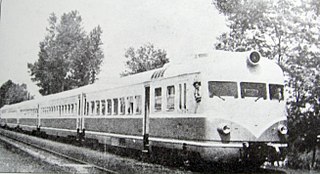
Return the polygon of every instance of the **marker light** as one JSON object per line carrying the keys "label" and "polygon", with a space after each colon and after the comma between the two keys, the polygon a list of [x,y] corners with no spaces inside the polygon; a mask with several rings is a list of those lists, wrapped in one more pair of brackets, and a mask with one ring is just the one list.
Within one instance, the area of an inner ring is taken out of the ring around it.
{"label": "marker light", "polygon": [[218,131],[221,133],[225,134],[226,135],[230,134],[231,130],[230,126],[226,124],[222,124],[218,127]]}
{"label": "marker light", "polygon": [[281,125],[278,126],[278,130],[280,134],[285,135],[288,133],[288,129],[287,126],[281,124]]}
{"label": "marker light", "polygon": [[251,52],[248,58],[249,59],[247,59],[249,64],[255,66],[256,64],[257,66],[259,62],[261,57],[260,53],[256,51],[252,51],[254,52]]}

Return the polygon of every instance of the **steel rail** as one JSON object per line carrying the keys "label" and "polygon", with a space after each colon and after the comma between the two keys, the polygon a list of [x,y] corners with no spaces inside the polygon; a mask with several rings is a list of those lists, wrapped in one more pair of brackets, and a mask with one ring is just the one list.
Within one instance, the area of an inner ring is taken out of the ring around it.
{"label": "steel rail", "polygon": [[0,136],[1,136],[5,137],[9,139],[15,143],[14,141],[24,144],[28,146],[34,147],[35,148],[52,154],[69,160],[72,161],[82,164],[92,166],[92,167],[107,173],[116,174],[118,174],[118,172],[98,166],[94,164],[89,163],[75,158],[69,156],[52,150],[46,148],[30,143],[25,142],[18,139],[14,138],[1,134]]}

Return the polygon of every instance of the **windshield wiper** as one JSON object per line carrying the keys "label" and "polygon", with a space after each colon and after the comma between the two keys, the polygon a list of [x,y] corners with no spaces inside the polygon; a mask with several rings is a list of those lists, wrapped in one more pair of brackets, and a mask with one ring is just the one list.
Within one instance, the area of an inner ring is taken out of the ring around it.
{"label": "windshield wiper", "polygon": [[224,101],[225,101],[225,99],[218,95],[214,93],[212,93],[212,97],[215,96],[216,96],[220,99]]}
{"label": "windshield wiper", "polygon": [[254,101],[256,102],[260,99],[264,97],[260,96]]}

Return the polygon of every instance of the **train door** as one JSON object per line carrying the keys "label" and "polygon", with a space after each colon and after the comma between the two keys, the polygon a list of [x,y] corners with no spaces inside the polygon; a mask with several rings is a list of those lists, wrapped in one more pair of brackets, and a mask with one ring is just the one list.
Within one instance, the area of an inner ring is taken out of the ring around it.
{"label": "train door", "polygon": [[40,131],[41,122],[40,117],[40,106],[38,103],[37,108],[37,114],[36,112],[37,116],[37,130]]}
{"label": "train door", "polygon": [[150,86],[145,86],[145,97],[144,110],[143,127],[143,152],[148,153],[149,151],[149,123],[150,105]]}
{"label": "train door", "polygon": [[77,123],[78,123],[77,126],[77,132],[78,136],[80,139],[84,138],[84,117],[86,110],[86,95],[83,93],[82,93],[79,98],[78,105],[79,106],[77,116],[78,116]]}
{"label": "train door", "polygon": [[78,102],[77,107],[78,105],[77,112],[78,110],[77,115],[77,127],[76,125],[77,129],[78,132],[81,128],[81,124],[82,120],[81,122],[82,108],[82,104],[83,96],[81,95],[78,96],[78,100],[77,104]]}

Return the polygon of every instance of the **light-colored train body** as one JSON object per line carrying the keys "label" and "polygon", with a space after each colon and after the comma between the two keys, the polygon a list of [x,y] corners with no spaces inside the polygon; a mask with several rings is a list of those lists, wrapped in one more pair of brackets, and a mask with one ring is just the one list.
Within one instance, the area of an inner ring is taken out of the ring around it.
{"label": "light-colored train body", "polygon": [[[285,102],[283,96],[283,73],[279,66],[270,60],[254,57],[260,55],[255,52],[234,53],[217,51],[206,54],[202,54],[193,59],[188,59],[184,62],[165,65],[163,68],[121,78],[115,81],[103,82],[48,96],[35,100],[12,105],[1,108],[1,126],[18,127],[24,130],[41,130],[50,135],[67,136],[81,136],[87,139],[94,139],[104,144],[147,151],[156,147],[191,152],[197,154],[202,158],[209,161],[228,161],[236,159],[255,158],[256,149],[262,154],[263,160],[271,155],[283,155],[282,150],[287,146],[285,138],[287,131],[286,125]],[[195,97],[196,93],[200,95],[202,101],[198,102]],[[201,84],[198,90],[194,86],[195,82]],[[247,58],[253,55],[253,61]]]}

